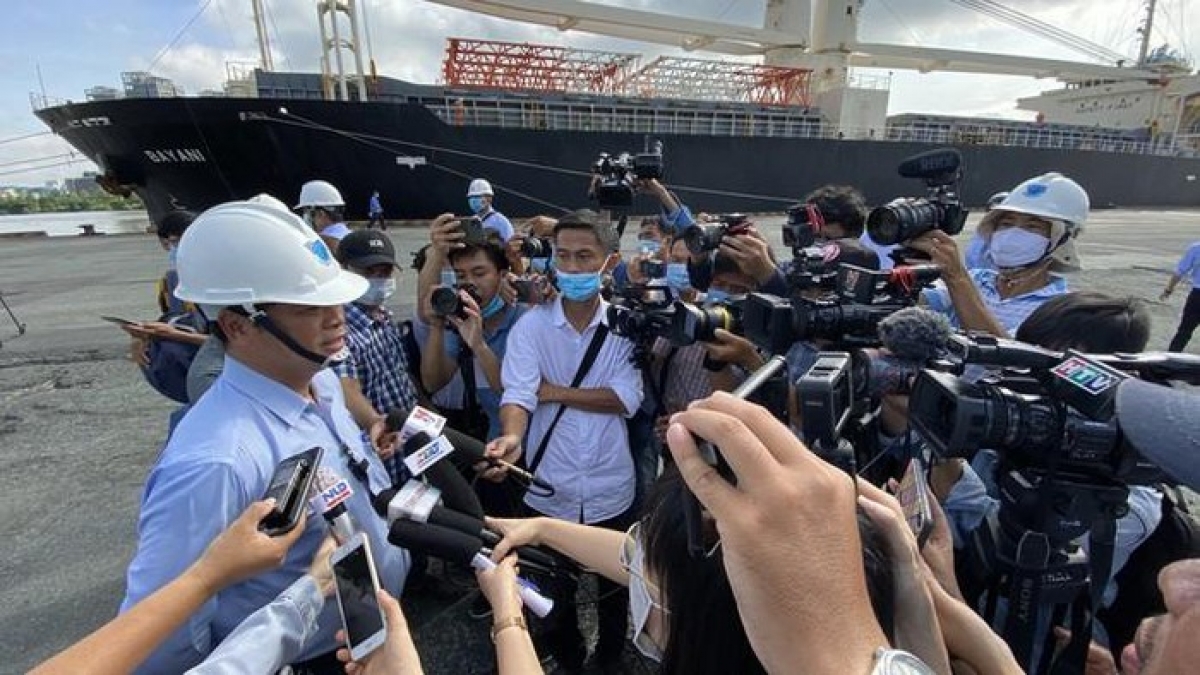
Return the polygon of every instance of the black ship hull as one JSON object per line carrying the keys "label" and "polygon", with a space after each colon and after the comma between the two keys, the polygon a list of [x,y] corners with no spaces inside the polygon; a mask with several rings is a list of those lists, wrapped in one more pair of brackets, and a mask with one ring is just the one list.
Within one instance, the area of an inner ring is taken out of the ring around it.
{"label": "black ship hull", "polygon": [[[348,218],[365,219],[370,192],[379,189],[389,219],[426,218],[445,212],[465,213],[467,184],[472,177],[489,178],[497,189],[496,207],[510,216],[525,216],[587,206],[588,171],[598,152],[641,151],[648,139],[663,141],[667,182],[694,211],[779,211],[817,185],[833,183],[857,185],[872,203],[883,203],[896,196],[921,194],[922,185],[896,175],[895,167],[905,156],[934,147],[923,143],[518,129],[447,124],[421,104],[276,99],[166,98],[117,100],[64,105],[36,112],[48,126],[99,165],[111,184],[123,184],[137,191],[153,218],[174,206],[200,210],[221,202],[269,193],[292,205],[303,182],[320,177],[339,187],[347,200]],[[964,200],[973,205],[1042,171],[1060,171],[1078,180],[1090,193],[1093,205],[1131,207],[1200,206],[1200,158],[998,146],[959,145],[965,159]],[[651,212],[654,205],[638,203],[632,211]]]}

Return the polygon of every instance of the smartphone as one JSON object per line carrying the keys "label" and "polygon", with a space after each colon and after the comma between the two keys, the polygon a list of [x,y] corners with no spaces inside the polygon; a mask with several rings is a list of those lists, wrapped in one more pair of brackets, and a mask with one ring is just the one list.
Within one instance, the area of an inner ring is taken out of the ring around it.
{"label": "smartphone", "polygon": [[139,322],[132,321],[112,316],[101,316],[100,318],[105,321],[121,326],[135,326],[139,325]]}
{"label": "smartphone", "polygon": [[896,491],[896,496],[901,505],[906,520],[918,543],[922,547],[933,529],[933,519],[930,501],[931,497],[926,478],[924,463],[915,457],[910,460]]}
{"label": "smartphone", "polygon": [[465,234],[462,242],[469,245],[484,245],[487,241],[487,237],[480,218],[476,216],[468,216],[456,218],[460,228]]}
{"label": "smartphone", "polygon": [[313,447],[308,450],[284,460],[277,466],[263,499],[274,498],[276,502],[274,509],[259,523],[259,529],[270,536],[278,536],[291,531],[298,523],[308,503],[308,495],[324,451],[319,447]]}
{"label": "smartphone", "polygon": [[386,635],[386,623],[377,599],[379,584],[369,542],[364,533],[357,533],[331,555],[331,565],[334,575],[337,599],[346,634],[347,645],[352,660],[360,661],[385,642]]}

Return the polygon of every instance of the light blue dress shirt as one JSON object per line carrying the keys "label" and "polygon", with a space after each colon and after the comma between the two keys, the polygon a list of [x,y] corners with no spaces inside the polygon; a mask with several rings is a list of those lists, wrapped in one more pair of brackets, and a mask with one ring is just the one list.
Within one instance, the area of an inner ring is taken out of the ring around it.
{"label": "light blue dress shirt", "polygon": [[[1011,337],[1015,335],[1018,328],[1039,306],[1049,299],[1068,292],[1067,282],[1062,276],[1053,276],[1046,286],[1017,296],[1002,298],[998,289],[998,271],[986,269],[973,269],[968,273],[988,308]],[[922,291],[922,297],[930,309],[945,314],[950,320],[953,328],[962,328],[948,290],[943,282],[939,281],[933,286]]]}
{"label": "light blue dress shirt", "polygon": [[1189,278],[1193,289],[1200,289],[1200,241],[1192,244],[1185,253],[1179,262],[1176,269],[1176,274],[1182,277]]}
{"label": "light blue dress shirt", "polygon": [[[354,490],[346,505],[357,526],[369,536],[382,585],[398,597],[409,566],[408,553],[387,543],[387,523],[372,511],[368,489],[350,472],[347,454],[366,461],[372,491],[380,491],[388,485],[388,476],[378,457],[362,444],[360,432],[345,407],[341,387],[334,372],[324,369],[312,379],[313,402],[226,355],[223,373],[180,423],[150,473],[144,491],[138,525],[138,547],[127,573],[127,593],[121,607],[123,612],[176,577],[200,556],[211,541],[234,521],[251,502],[261,498],[278,463],[316,445],[324,448],[321,473],[344,478]],[[322,517],[310,514],[305,532],[289,552],[283,566],[225,589],[201,608],[144,663],[139,673],[182,672],[198,664],[249,615],[270,602],[307,570],[328,529]],[[334,634],[341,624],[336,608],[325,607],[316,632],[298,657],[301,661],[335,649]]]}

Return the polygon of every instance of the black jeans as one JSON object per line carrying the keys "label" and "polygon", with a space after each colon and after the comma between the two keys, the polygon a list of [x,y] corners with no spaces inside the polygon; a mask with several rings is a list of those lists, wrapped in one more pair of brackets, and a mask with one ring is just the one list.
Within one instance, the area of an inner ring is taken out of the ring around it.
{"label": "black jeans", "polygon": [[[579,627],[579,615],[576,598],[579,582],[569,577],[539,577],[537,581],[543,593],[554,601],[554,608],[542,622],[541,642],[563,669],[580,669],[587,655],[585,639]],[[597,577],[598,642],[596,648],[597,659],[601,664],[618,660],[624,648],[628,623],[628,590],[602,577]],[[633,514],[631,509],[613,518],[592,524],[596,527],[624,531],[632,524]],[[529,517],[544,515],[526,507]]]}
{"label": "black jeans", "polygon": [[1190,293],[1185,304],[1178,328],[1168,347],[1168,351],[1175,352],[1182,352],[1190,340],[1195,330],[1200,324],[1200,288],[1194,288]]}

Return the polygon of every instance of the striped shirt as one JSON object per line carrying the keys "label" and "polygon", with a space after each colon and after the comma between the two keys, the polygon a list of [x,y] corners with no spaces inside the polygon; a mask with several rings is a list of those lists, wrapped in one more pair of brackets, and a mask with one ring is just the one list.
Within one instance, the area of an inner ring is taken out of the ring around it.
{"label": "striped shirt", "polygon": [[[983,269],[973,269],[969,274],[987,307],[1010,336],[1014,336],[1020,325],[1044,302],[1056,296],[1069,292],[1065,278],[1054,275],[1046,286],[1017,296],[1002,298],[998,289],[998,271]],[[956,313],[948,290],[943,281],[938,281],[934,286],[922,292],[922,296],[929,308],[944,314],[949,318],[954,328],[962,328]]]}
{"label": "striped shirt", "polygon": [[[350,352],[348,359],[332,367],[339,377],[357,379],[365,396],[378,413],[385,414],[394,407],[408,411],[418,404],[418,393],[409,374],[409,366],[405,354],[400,329],[393,320],[391,312],[384,307],[374,316],[365,308],[355,303],[345,305],[345,317],[347,328],[346,344]],[[399,453],[384,463],[394,481],[403,480],[407,475]]]}

